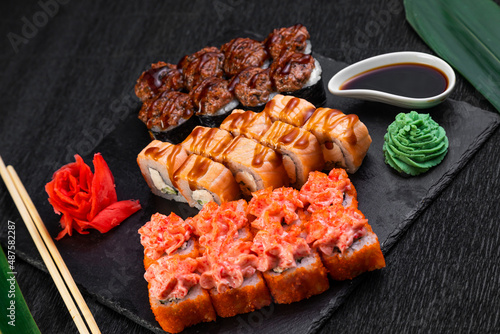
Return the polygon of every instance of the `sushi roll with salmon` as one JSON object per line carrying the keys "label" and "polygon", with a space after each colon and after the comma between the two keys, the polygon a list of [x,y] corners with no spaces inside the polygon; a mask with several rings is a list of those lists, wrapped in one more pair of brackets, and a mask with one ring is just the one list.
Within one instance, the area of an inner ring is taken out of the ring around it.
{"label": "sushi roll with salmon", "polygon": [[178,333],[182,331],[187,327],[203,322],[216,321],[216,315],[209,295],[207,291],[201,288],[199,282],[201,277],[197,272],[198,268],[198,264],[197,260],[190,258],[181,259],[177,257],[165,257],[160,259],[149,267],[144,276],[148,284],[150,305],[156,319],[164,331],[172,333]]}
{"label": "sushi roll with salmon", "polygon": [[266,105],[263,112],[267,113],[273,122],[275,121],[279,121],[293,125],[297,127],[302,127],[311,116],[312,116],[316,109],[314,105],[305,99],[300,98],[287,95],[278,94],[270,101]]}
{"label": "sushi roll with salmon", "polygon": [[350,173],[355,173],[361,165],[367,153],[372,141],[367,128],[359,119],[358,115],[352,114],[346,115],[339,110],[327,108],[318,108],[307,121],[304,125],[303,128],[313,133],[316,137],[321,145],[326,165],[326,168],[343,167]]}
{"label": "sushi roll with salmon", "polygon": [[232,133],[235,136],[242,135],[250,139],[254,139],[258,141],[265,134],[272,124],[272,120],[267,113],[257,113],[250,110],[235,109],[221,124],[220,128]]}
{"label": "sushi roll with salmon", "polygon": [[282,156],[272,149],[262,145],[252,140],[240,135],[233,139],[233,140],[223,153],[224,164],[231,170],[244,196],[249,197],[252,192],[269,187],[278,188],[276,187],[288,186],[289,180],[283,164]]}
{"label": "sushi roll with salmon", "polygon": [[324,159],[318,142],[315,136],[310,132],[298,127],[276,120],[260,140],[261,143],[276,150],[278,152],[282,154],[284,166],[289,176],[291,187],[300,188],[306,181],[311,171],[320,170],[324,169]]}
{"label": "sushi roll with salmon", "polygon": [[174,181],[174,173],[184,162],[188,158],[188,154],[184,148],[179,145],[175,145],[157,140],[154,140],[149,144],[138,154],[137,161],[144,179],[154,194],[167,199],[187,203],[186,199],[181,195]]}
{"label": "sushi roll with salmon", "polygon": [[144,102],[139,113],[139,118],[146,126],[152,138],[164,141],[168,141],[176,144],[180,142],[180,138],[182,138],[190,132],[192,128],[198,124],[198,120],[194,115],[194,105],[190,96],[186,93],[175,91],[166,91]]}
{"label": "sushi roll with salmon", "polygon": [[143,102],[144,102],[166,91],[181,91],[184,87],[184,80],[180,71],[178,70],[176,65],[170,64],[161,61],[151,65],[151,68],[141,74],[135,86],[135,92],[138,98]]}
{"label": "sushi roll with salmon", "polygon": [[197,240],[195,239],[192,226],[174,213],[167,216],[156,212],[147,223],[143,226],[138,231],[141,236],[141,243],[144,248],[144,263],[146,271],[150,265],[157,262],[161,258],[166,256],[169,257],[174,256],[182,259],[187,257],[196,258],[199,254],[199,246]]}
{"label": "sushi roll with salmon", "polygon": [[234,138],[229,132],[218,128],[211,128],[197,125],[181,144],[190,154],[196,154],[204,156],[218,162],[223,163],[223,156],[222,154]]}
{"label": "sushi roll with salmon", "polygon": [[202,208],[204,204],[214,201],[218,204],[235,200],[240,198],[240,189],[231,171],[221,164],[203,156],[192,154],[187,159],[176,171],[174,175],[174,183],[179,191],[185,198],[189,205],[198,209]]}

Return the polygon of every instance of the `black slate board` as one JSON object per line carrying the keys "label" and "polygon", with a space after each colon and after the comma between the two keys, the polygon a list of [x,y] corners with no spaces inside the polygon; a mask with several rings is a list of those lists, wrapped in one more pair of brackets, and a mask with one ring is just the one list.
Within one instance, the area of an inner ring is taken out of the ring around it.
{"label": "black slate board", "polygon": [[[174,211],[183,217],[194,215],[197,211],[184,204],[179,204],[164,200],[151,194],[140,173],[134,158],[150,140],[143,124],[136,117],[136,110],[131,110],[127,117],[114,131],[109,134],[94,151],[102,153],[114,174],[119,199],[138,198],[144,208],[113,230],[103,235],[97,232],[64,238],[56,243],[76,282],[103,303],[155,332],[162,332],[149,308],[146,283],[143,278],[142,251],[137,231],[154,212],[168,213]],[[386,253],[410,224],[453,178],[500,123],[500,117],[462,102],[448,101],[427,111],[447,132],[451,147],[443,163],[424,174],[413,178],[402,177],[385,165],[382,152],[383,135],[397,113],[410,111],[382,104],[335,97],[328,93],[326,106],[357,114],[369,129],[373,142],[362,167],[351,178],[358,192],[359,206],[369,220]],[[342,301],[350,291],[368,273],[351,282],[332,282],[330,289],[321,295],[290,305],[274,305],[255,312],[189,328],[185,332],[242,333],[255,331],[280,333],[297,332],[312,332],[320,326]],[[50,233],[54,236],[59,232],[58,218],[47,203],[46,194],[41,190],[28,189]],[[44,267],[24,226],[18,225],[17,236],[18,254],[39,268]],[[346,65],[341,63],[316,55],[322,66],[325,86],[331,76]],[[85,161],[91,165],[91,156],[85,156]],[[5,244],[5,233],[1,240]],[[54,171],[47,170],[46,175]]]}

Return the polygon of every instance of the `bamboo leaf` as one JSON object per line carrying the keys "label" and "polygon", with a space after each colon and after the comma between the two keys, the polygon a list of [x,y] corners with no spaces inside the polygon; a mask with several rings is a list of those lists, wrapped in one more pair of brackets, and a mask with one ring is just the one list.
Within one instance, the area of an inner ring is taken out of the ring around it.
{"label": "bamboo leaf", "polygon": [[16,281],[14,272],[15,270],[13,260],[9,263],[2,248],[0,247],[0,304],[0,310],[2,319],[0,321],[0,332],[5,334],[10,333],[41,334],[32,316]]}
{"label": "bamboo leaf", "polygon": [[500,7],[491,0],[404,0],[407,20],[424,41],[441,57],[449,63],[460,73],[480,92],[489,100],[500,113]]}

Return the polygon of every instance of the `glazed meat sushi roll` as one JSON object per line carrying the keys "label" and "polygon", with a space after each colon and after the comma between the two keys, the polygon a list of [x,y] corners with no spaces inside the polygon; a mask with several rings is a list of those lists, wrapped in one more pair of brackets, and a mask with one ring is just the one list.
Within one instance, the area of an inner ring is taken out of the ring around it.
{"label": "glazed meat sushi roll", "polygon": [[350,173],[356,172],[361,165],[363,160],[367,153],[372,141],[367,128],[364,123],[360,121],[358,116],[353,114],[346,115],[339,110],[327,108],[318,108],[303,127],[314,134],[322,146],[322,148],[327,168],[334,167],[343,167]]}
{"label": "glazed meat sushi roll", "polygon": [[265,67],[266,61],[268,60],[269,56],[263,43],[249,38],[236,38],[227,43],[223,44],[221,47],[221,51],[224,55],[224,62],[223,69],[227,77],[232,77],[249,67]]}
{"label": "glazed meat sushi roll", "polygon": [[280,154],[271,149],[243,136],[237,136],[230,144],[223,153],[224,157],[224,163],[232,172],[240,186],[243,195],[249,197],[252,192],[269,187],[275,188],[289,185],[289,180]]}
{"label": "glazed meat sushi roll", "polygon": [[248,138],[259,141],[260,139],[272,125],[272,121],[268,114],[263,112],[257,113],[250,110],[235,109],[221,124],[220,128],[232,133],[234,136],[243,135]]}
{"label": "glazed meat sushi roll", "polygon": [[216,317],[209,294],[199,284],[200,276],[197,272],[198,264],[196,260],[191,258],[181,259],[177,257],[163,257],[159,261],[148,268],[144,276],[148,284],[150,305],[156,319],[164,331],[172,333],[179,333],[187,327],[203,322],[215,321]]}
{"label": "glazed meat sushi roll", "polygon": [[214,201],[218,204],[230,201],[240,199],[240,189],[231,171],[221,164],[205,157],[193,154],[184,163],[174,174],[174,183],[191,207],[202,208],[204,204]]}
{"label": "glazed meat sushi roll", "polygon": [[322,105],[326,102],[326,96],[321,78],[322,70],[319,62],[310,55],[296,52],[285,52],[272,62],[270,67],[271,77],[277,91],[283,94],[289,94],[306,99],[318,107]]}
{"label": "glazed meat sushi roll", "polygon": [[238,102],[229,88],[229,81],[216,77],[210,77],[204,80],[193,89],[190,94],[194,104],[197,116],[199,117],[201,124],[210,127],[217,127],[222,121],[233,109],[237,107]]}
{"label": "glazed meat sushi roll", "polygon": [[227,131],[217,128],[212,128],[200,126],[197,126],[181,144],[190,154],[196,154],[204,156],[218,162],[223,163],[223,153],[227,147],[232,141],[234,137]]}
{"label": "glazed meat sushi roll", "polygon": [[300,127],[312,116],[316,109],[314,105],[307,100],[287,95],[277,94],[272,100],[267,103],[263,112],[267,113],[270,117],[272,121],[279,121]]}
{"label": "glazed meat sushi roll", "polygon": [[143,176],[151,190],[154,194],[163,198],[180,202],[186,202],[185,198],[180,194],[173,181],[175,172],[184,162],[188,158],[188,154],[182,146],[154,140],[149,144],[138,154],[137,161]]}
{"label": "glazed meat sushi roll", "polygon": [[194,126],[198,124],[196,117],[193,117],[194,113],[194,105],[189,95],[185,93],[174,91],[166,91],[161,94],[151,99],[144,102],[139,114],[139,119],[145,123],[152,137],[164,141],[169,141],[175,144],[179,142],[181,138],[188,134]]}
{"label": "glazed meat sushi roll", "polygon": [[317,170],[322,170],[324,166],[324,161],[320,146],[315,136],[310,132],[298,127],[276,120],[260,140],[261,143],[276,150],[278,152],[282,154],[284,166],[287,171],[291,185],[296,188],[300,188],[306,182],[310,172]]}
{"label": "glazed meat sushi roll", "polygon": [[151,264],[158,262],[156,261],[165,256],[175,256],[182,259],[187,257],[196,258],[199,254],[199,246],[197,240],[195,240],[192,226],[174,213],[173,212],[168,216],[158,213],[153,214],[149,222],[140,228],[138,232],[141,236],[141,243],[144,248],[144,264],[146,271]]}
{"label": "glazed meat sushi roll", "polygon": [[230,86],[239,102],[244,106],[249,108],[258,109],[257,107],[263,106],[276,94],[274,90],[273,83],[270,76],[270,70],[257,67],[250,67],[237,74],[232,80]]}
{"label": "glazed meat sushi roll", "polygon": [[311,50],[310,35],[306,27],[300,24],[296,24],[296,25],[273,30],[264,41],[265,46],[273,59],[277,59],[281,54],[289,51],[310,54]]}
{"label": "glazed meat sushi roll", "polygon": [[177,65],[183,76],[186,89],[190,91],[205,79],[211,77],[217,77],[221,78],[223,75],[223,68],[224,56],[217,47],[205,47],[205,48],[193,54],[184,56]]}
{"label": "glazed meat sushi roll", "polygon": [[135,92],[138,98],[143,102],[152,98],[166,91],[178,91],[184,88],[184,80],[180,71],[178,70],[176,65],[170,64],[161,61],[151,65],[150,69],[142,73],[137,82],[135,88]]}

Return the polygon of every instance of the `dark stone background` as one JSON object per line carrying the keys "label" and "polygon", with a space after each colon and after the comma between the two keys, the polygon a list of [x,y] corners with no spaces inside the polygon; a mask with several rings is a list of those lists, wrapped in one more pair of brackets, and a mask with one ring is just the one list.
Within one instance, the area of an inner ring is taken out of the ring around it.
{"label": "dark stone background", "polygon": [[[300,23],[306,25],[311,34],[315,52],[338,61],[350,63],[385,52],[408,50],[431,52],[405,20],[402,1],[391,0],[303,1],[260,1],[224,0],[209,2],[138,1],[134,2],[60,1],[57,6],[43,6],[54,1],[3,1],[0,5],[0,29],[2,38],[0,52],[0,154],[6,163],[14,165],[30,192],[35,191],[29,186],[36,183],[28,174],[40,167],[52,171],[69,160],[74,153],[89,154],[121,121],[120,114],[139,105],[130,95],[136,78],[147,65],[161,59],[172,63],[212,42],[216,43],[229,31],[252,31],[264,36],[274,28]],[[409,228],[387,256],[387,268],[367,275],[320,331],[327,333],[500,332],[499,260],[500,252],[497,219],[499,215],[500,181],[500,132],[498,128],[454,180]],[[26,300],[42,333],[74,333],[76,329],[49,275],[18,258],[16,262],[17,278]],[[84,295],[103,333],[145,333],[149,331],[96,301],[84,291]],[[460,75],[452,98],[495,113],[493,107],[468,83]],[[22,222],[2,182],[0,188],[0,226],[6,227],[8,220]],[[7,36],[23,36],[27,38],[13,45]],[[25,22],[36,23],[35,29],[28,29]]]}

